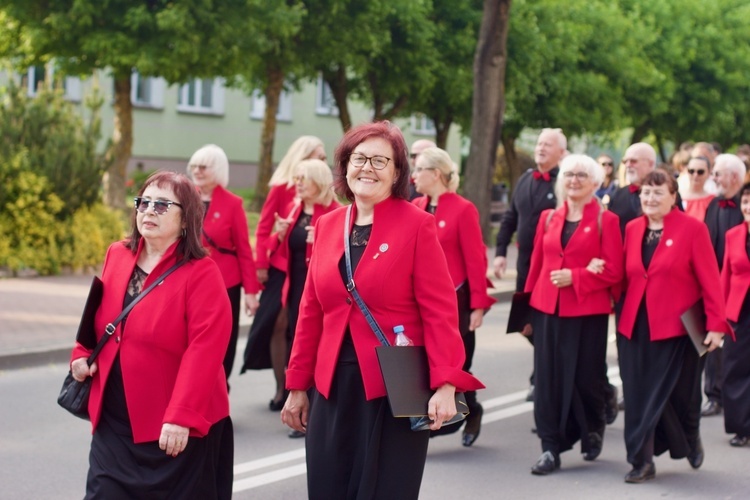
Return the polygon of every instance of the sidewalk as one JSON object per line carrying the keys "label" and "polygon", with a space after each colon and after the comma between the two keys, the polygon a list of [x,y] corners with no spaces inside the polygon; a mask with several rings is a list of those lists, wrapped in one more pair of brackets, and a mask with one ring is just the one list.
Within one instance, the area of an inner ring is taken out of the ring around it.
{"label": "sidewalk", "polygon": [[[0,279],[0,370],[5,370],[66,362],[70,353],[91,282],[92,275],[80,276],[64,276]],[[508,253],[508,274],[501,280],[496,280],[489,269],[488,276],[496,287],[488,291],[500,301],[508,301],[514,290],[516,250],[512,245]],[[240,336],[246,336],[252,319],[242,314]],[[495,248],[488,250],[488,260],[491,266]]]}

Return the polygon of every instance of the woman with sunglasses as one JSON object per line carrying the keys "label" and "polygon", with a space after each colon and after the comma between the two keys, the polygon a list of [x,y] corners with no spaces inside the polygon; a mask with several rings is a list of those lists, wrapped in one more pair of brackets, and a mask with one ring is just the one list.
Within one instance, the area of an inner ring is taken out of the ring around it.
{"label": "woman with sunglasses", "polygon": [[279,247],[274,242],[273,233],[277,215],[285,214],[296,193],[294,178],[294,170],[298,163],[306,159],[327,160],[323,143],[319,138],[312,136],[302,136],[296,139],[278,165],[269,182],[269,192],[263,205],[256,229],[256,263],[258,279],[263,289],[259,307],[250,329],[244,355],[244,362],[240,373],[250,370],[273,369],[276,385],[275,394],[269,402],[269,410],[279,412],[283,406],[285,399],[285,366],[288,350],[286,339],[288,328],[288,313],[282,306],[282,290],[286,279],[287,261],[283,251],[276,251]]}
{"label": "woman with sunglasses", "polygon": [[74,377],[81,382],[91,375],[92,382],[88,409],[93,431],[85,498],[143,498],[156,496],[180,498],[232,498],[233,436],[225,374],[222,366],[231,332],[232,312],[221,271],[201,243],[203,208],[199,194],[186,176],[172,172],[157,172],[147,179],[135,200],[131,234],[128,238],[109,247],[102,270],[103,294],[95,320],[95,331],[104,334],[106,325],[114,320],[130,302],[178,262],[183,264],[137,303],[118,327],[90,368],[85,361],[92,351],[78,343],[73,350],[71,368]]}
{"label": "woman with sunglasses", "polygon": [[[436,147],[429,147],[421,151],[416,160],[412,176],[417,193],[424,194],[411,202],[418,207],[434,215],[439,240],[444,251],[457,297],[460,333],[463,341],[466,357],[463,369],[470,372],[476,341],[475,332],[482,324],[484,314],[496,300],[487,294],[488,281],[486,275],[488,266],[486,248],[483,241],[478,211],[472,203],[456,193],[459,183],[458,169],[447,152]],[[467,391],[465,395],[469,411],[462,437],[462,444],[467,447],[473,445],[480,433],[483,408],[476,399],[476,391]],[[463,426],[451,425],[432,433],[433,436],[453,433]]]}
{"label": "woman with sunglasses", "polygon": [[[301,161],[294,169],[294,178],[297,195],[287,208],[285,219],[276,214],[276,230],[269,241],[269,248],[272,252],[277,250],[285,255],[287,263],[286,276],[282,296],[282,302],[288,314],[288,325],[286,341],[288,348],[285,366],[288,361],[288,353],[291,349],[298,317],[300,304],[312,251],[315,225],[320,217],[341,205],[334,199],[334,193],[332,189],[333,179],[330,167],[322,160],[310,159]],[[295,438],[304,437],[304,433],[291,429],[288,437]]]}
{"label": "woman with sunglasses", "polygon": [[[312,254],[287,374],[288,398],[281,415],[284,423],[306,434],[306,451],[308,494],[310,499],[355,498],[380,498],[416,499],[419,493],[430,433],[411,431],[409,419],[392,417],[375,349],[381,343],[350,293],[354,286],[391,345],[395,345],[396,332],[402,329],[415,345],[425,345],[428,360],[430,385],[435,392],[427,407],[433,431],[456,414],[455,391],[477,390],[483,385],[463,370],[464,352],[458,326],[456,296],[432,216],[408,202],[410,173],[406,145],[400,129],[386,121],[357,126],[347,132],[336,150],[334,184],[338,194],[354,203],[321,217],[316,227]],[[347,279],[345,241],[351,250],[352,282]],[[312,406],[305,391],[314,387]]]}
{"label": "woman with sunglasses", "polygon": [[604,170],[605,174],[602,183],[596,191],[595,195],[602,201],[603,205],[607,206],[612,195],[619,188],[619,181],[617,181],[614,160],[609,155],[603,154],[597,158],[597,162]]}
{"label": "woman with sunglasses", "polygon": [[580,441],[584,461],[594,461],[601,452],[605,427],[607,330],[612,300],[611,288],[619,285],[622,278],[622,239],[617,215],[603,208],[594,194],[604,175],[603,169],[591,157],[571,153],[561,161],[555,188],[559,205],[557,209],[542,211],[536,231],[529,274],[524,291],[530,292],[531,326],[535,337],[534,362],[536,377],[534,412],[537,434],[541,441],[542,454],[530,470],[533,475],[546,475],[560,468],[560,455]]}
{"label": "woman with sunglasses", "polygon": [[687,175],[689,182],[686,188],[680,190],[683,208],[686,214],[691,216],[701,221],[704,221],[708,205],[715,196],[706,190],[706,184],[711,175],[711,164],[709,159],[705,157],[699,156],[690,159],[687,166],[684,170],[682,175]]}
{"label": "woman with sunglasses", "polygon": [[242,198],[226,190],[229,179],[229,162],[224,150],[218,146],[211,144],[198,149],[191,157],[187,166],[187,173],[199,191],[205,210],[202,233],[204,246],[209,249],[210,256],[217,264],[222,273],[232,308],[232,333],[224,362],[224,368],[227,380],[231,373],[235,358],[239,327],[241,296],[243,288],[245,293],[245,313],[252,317],[259,306],[257,297],[260,287],[257,279],[254,259],[249,241],[247,220]]}

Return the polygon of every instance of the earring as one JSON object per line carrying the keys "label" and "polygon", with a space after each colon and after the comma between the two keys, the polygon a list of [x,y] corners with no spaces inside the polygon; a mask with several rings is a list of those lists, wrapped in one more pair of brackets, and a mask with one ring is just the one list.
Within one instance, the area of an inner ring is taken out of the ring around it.
{"label": "earring", "polygon": [[186,228],[183,228],[182,231],[182,237],[185,238],[186,236]]}

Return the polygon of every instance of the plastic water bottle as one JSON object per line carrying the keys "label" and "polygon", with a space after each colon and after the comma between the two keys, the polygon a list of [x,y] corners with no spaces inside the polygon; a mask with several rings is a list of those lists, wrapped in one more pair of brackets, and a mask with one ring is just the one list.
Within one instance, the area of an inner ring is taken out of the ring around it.
{"label": "plastic water bottle", "polygon": [[404,334],[404,325],[398,325],[392,328],[396,336],[395,342],[396,346],[412,346],[413,344],[412,340]]}

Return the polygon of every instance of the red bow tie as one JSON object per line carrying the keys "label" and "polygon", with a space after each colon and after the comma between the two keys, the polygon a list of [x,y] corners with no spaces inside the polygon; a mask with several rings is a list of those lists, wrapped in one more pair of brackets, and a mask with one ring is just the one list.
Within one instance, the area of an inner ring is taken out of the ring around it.
{"label": "red bow tie", "polygon": [[539,180],[550,181],[551,178],[549,172],[545,172],[543,173],[537,170],[533,172],[533,176],[535,180]]}
{"label": "red bow tie", "polygon": [[628,187],[631,194],[637,193],[638,192],[640,187],[634,184],[630,184]]}
{"label": "red bow tie", "polygon": [[734,200],[728,199],[721,199],[723,200],[718,200],[718,204],[720,208],[729,208],[727,207],[736,208],[736,205],[737,206]]}

